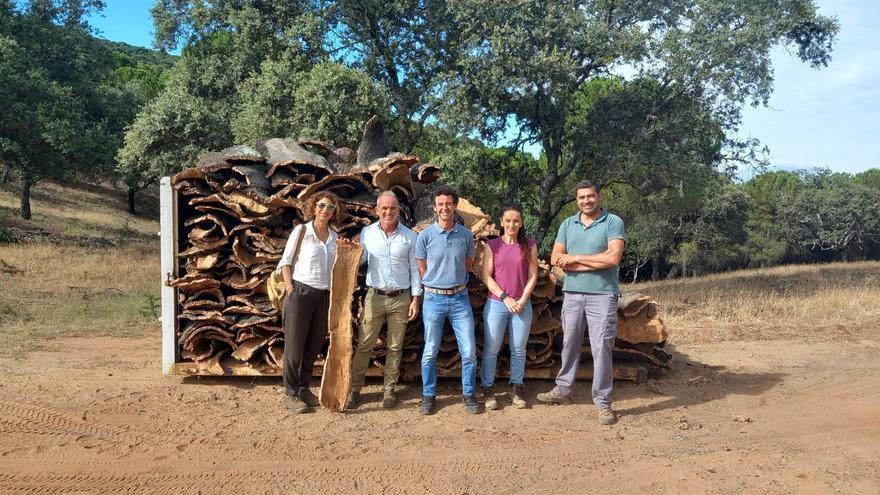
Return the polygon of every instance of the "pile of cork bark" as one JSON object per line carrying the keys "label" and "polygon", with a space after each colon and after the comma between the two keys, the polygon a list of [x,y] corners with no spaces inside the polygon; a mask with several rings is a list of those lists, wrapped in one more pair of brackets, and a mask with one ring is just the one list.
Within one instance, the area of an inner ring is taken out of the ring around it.
{"label": "pile of cork bark", "polygon": [[[265,281],[280,259],[292,227],[304,221],[305,200],[317,191],[332,191],[340,197],[347,213],[338,231],[341,237],[355,239],[363,227],[378,220],[373,210],[378,193],[387,189],[395,193],[401,205],[401,222],[419,232],[434,221],[430,193],[441,173],[437,166],[421,163],[417,157],[391,152],[381,124],[375,117],[366,124],[364,138],[357,151],[314,140],[274,139],[259,142],[253,147],[239,146],[201,156],[194,166],[174,176],[171,182],[180,195],[178,206],[180,276],[169,283],[179,290],[178,338],[181,359],[193,362],[188,372],[200,374],[226,374],[230,366],[267,374],[279,374],[284,341],[279,312],[272,307],[265,292]],[[635,360],[664,368],[669,357],[662,349],[667,335],[655,303],[647,296],[636,294],[622,297],[619,306],[619,334],[615,349],[616,359]],[[560,319],[562,272],[540,263],[538,284],[533,295],[533,323],[527,349],[526,370],[553,371],[561,344]],[[482,311],[488,292],[480,277],[482,254],[486,241],[499,234],[491,219],[469,200],[462,197],[458,207],[459,220],[473,232],[478,252],[468,287],[477,325],[478,355],[482,346]],[[404,344],[403,379],[416,378],[424,335],[420,318],[408,325]],[[462,364],[452,329],[446,332],[437,361],[440,375],[458,375]],[[355,336],[366,290],[362,269],[353,296],[350,315]],[[373,355],[374,373],[379,373],[385,352],[384,329]],[[498,359],[499,376],[508,374],[508,352],[506,340]],[[322,355],[314,371],[321,373]]]}

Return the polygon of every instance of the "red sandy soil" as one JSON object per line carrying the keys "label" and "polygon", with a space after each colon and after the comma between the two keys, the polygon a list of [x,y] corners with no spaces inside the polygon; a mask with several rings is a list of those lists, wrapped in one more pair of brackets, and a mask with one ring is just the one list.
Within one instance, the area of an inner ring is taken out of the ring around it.
{"label": "red sandy soil", "polygon": [[[578,385],[575,405],[514,409],[502,393],[502,409],[475,416],[465,413],[456,379],[441,382],[438,414],[427,418],[418,415],[419,384],[402,386],[402,403],[389,412],[381,408],[381,385],[372,378],[364,392],[368,403],[353,413],[337,414],[323,410],[295,417],[281,409],[280,379],[226,378],[185,378],[160,374],[160,340],[158,330],[143,339],[109,338],[74,338],[54,340],[21,358],[0,358],[6,378],[0,385],[0,493],[587,493],[880,493],[880,345],[879,341],[800,343],[789,341],[748,341],[674,346],[672,369],[653,386],[618,383],[614,393],[620,423],[610,427],[598,425],[587,382]],[[527,382],[529,396],[552,387],[550,381]]]}

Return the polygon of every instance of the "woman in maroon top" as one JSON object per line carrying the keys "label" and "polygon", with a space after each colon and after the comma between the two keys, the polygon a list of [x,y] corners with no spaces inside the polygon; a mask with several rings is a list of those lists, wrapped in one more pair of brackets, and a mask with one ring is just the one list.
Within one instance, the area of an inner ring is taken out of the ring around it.
{"label": "woman in maroon top", "polygon": [[503,228],[503,235],[488,242],[489,249],[484,250],[482,277],[489,290],[489,298],[483,310],[484,324],[484,343],[481,367],[481,380],[487,409],[498,409],[493,389],[498,354],[506,332],[510,327],[510,378],[512,403],[519,408],[528,407],[524,398],[523,383],[527,343],[532,319],[531,294],[537,282],[537,251],[535,239],[527,237],[523,227],[522,208],[514,204],[504,204],[502,208],[501,224]]}

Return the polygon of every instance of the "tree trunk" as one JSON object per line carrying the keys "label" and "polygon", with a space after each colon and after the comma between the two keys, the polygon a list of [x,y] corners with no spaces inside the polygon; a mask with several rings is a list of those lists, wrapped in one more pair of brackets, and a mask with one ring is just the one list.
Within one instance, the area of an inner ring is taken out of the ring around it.
{"label": "tree trunk", "polygon": [[12,168],[5,164],[2,173],[0,173],[0,183],[7,183],[9,179],[11,169]]}
{"label": "tree trunk", "polygon": [[559,161],[560,155],[554,147],[545,141],[543,146],[547,162],[547,173],[542,182],[539,194],[539,203],[540,207],[535,235],[538,244],[540,245],[547,234],[548,234],[555,216],[553,209],[553,197],[560,193],[556,190],[561,180],[558,175]]}
{"label": "tree trunk", "polygon": [[131,215],[136,213],[135,204],[135,195],[137,191],[134,187],[128,187],[127,192],[128,211]]}
{"label": "tree trunk", "polygon": [[660,277],[660,269],[661,255],[656,255],[651,258],[652,268],[652,273],[651,277],[652,281],[657,281]]}
{"label": "tree trunk", "polygon": [[26,220],[30,220],[32,216],[30,202],[30,191],[35,182],[30,176],[26,175],[22,177],[21,186],[21,196],[20,217]]}

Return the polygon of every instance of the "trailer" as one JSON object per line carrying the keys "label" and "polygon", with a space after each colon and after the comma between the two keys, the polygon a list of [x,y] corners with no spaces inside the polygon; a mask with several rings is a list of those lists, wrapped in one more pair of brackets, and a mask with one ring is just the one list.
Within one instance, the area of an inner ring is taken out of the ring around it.
{"label": "trailer", "polygon": [[[180,252],[186,237],[181,216],[182,211],[191,208],[182,203],[181,193],[174,188],[170,177],[160,179],[161,276],[162,330],[162,374],[171,375],[196,376],[202,375],[249,376],[280,376],[281,371],[279,367],[264,366],[256,369],[245,362],[227,357],[221,359],[209,370],[181,357],[180,326],[181,305],[177,288],[169,284],[181,275]],[[646,382],[651,365],[630,361],[615,361],[614,378],[639,383]],[[557,362],[551,366],[527,367],[525,371],[526,378],[539,379],[553,379],[560,368]],[[417,361],[411,361],[402,365],[401,376],[403,380],[416,380],[420,375],[420,368]],[[585,379],[593,377],[590,359],[583,359],[577,377]],[[438,375],[450,377],[460,376],[460,367],[449,370],[438,369]],[[372,366],[367,371],[367,376],[381,376],[383,371],[380,367]],[[314,368],[313,376],[320,376],[323,371],[323,363],[319,361]],[[508,370],[499,368],[498,377],[508,376]],[[585,358],[590,350],[586,349]]]}

